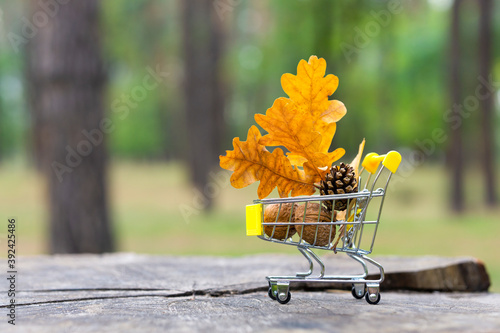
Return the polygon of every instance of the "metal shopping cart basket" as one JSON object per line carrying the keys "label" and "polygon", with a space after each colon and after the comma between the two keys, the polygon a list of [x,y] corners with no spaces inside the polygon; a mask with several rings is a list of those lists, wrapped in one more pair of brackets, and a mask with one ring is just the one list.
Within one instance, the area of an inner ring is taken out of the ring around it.
{"label": "metal shopping cart basket", "polygon": [[[368,304],[377,304],[380,300],[380,285],[384,279],[384,270],[381,264],[367,256],[372,252],[380,218],[381,212],[389,181],[401,162],[401,155],[394,150],[384,155],[378,155],[374,153],[367,154],[363,160],[360,175],[368,174],[366,181],[360,176],[358,186],[360,191],[349,194],[318,195],[273,199],[255,200],[253,205],[248,205],[246,209],[246,224],[248,236],[257,236],[263,240],[276,243],[295,246],[309,262],[309,272],[297,272],[295,276],[266,276],[269,284],[268,296],[284,305],[290,301],[290,282],[315,282],[352,283],[352,294],[357,300],[365,297]],[[342,252],[362,265],[363,273],[356,275],[325,275],[325,265],[321,259],[312,249]],[[321,207],[327,200],[334,205],[337,200],[348,201],[344,216],[337,214],[332,210],[329,220],[323,216]],[[268,204],[278,208],[275,221],[264,221],[264,212]],[[307,205],[319,207],[317,220],[306,219]],[[379,269],[380,274],[378,279],[368,279],[368,263]],[[288,221],[279,221],[280,211],[288,206],[291,211]],[[320,267],[319,275],[313,276],[313,265],[315,261]],[[383,187],[376,187],[377,182],[385,177],[386,181]],[[308,242],[304,239],[306,228],[310,228]],[[300,214],[293,214],[294,208],[298,213],[300,206],[303,206]],[[320,241],[321,235],[327,237],[327,241]]]}

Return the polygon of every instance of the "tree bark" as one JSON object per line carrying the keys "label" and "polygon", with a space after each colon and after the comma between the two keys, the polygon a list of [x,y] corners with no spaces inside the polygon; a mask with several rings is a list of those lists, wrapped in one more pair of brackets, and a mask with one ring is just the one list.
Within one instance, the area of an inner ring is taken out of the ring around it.
{"label": "tree bark", "polygon": [[[106,171],[107,158],[104,133],[109,130],[110,121],[104,118],[103,99],[106,77],[101,55],[100,42],[99,9],[97,0],[73,1],[57,6],[58,10],[40,29],[29,45],[28,68],[29,72],[32,112],[36,118],[34,137],[36,141],[35,148],[43,171],[47,179],[50,208],[50,253],[97,253],[113,251],[113,244],[107,202]],[[40,7],[40,1],[32,0],[31,6],[32,13],[43,13],[44,9]]]}
{"label": "tree bark", "polygon": [[197,1],[181,1],[183,14],[183,36],[184,70],[185,77],[184,84],[184,96],[189,146],[188,155],[191,177],[194,184],[205,196],[205,208],[210,208],[214,198],[206,188],[208,181],[208,175],[211,169],[218,165],[218,157],[221,153],[220,148],[224,130],[223,114],[224,102],[224,92],[220,72],[223,38],[221,23],[214,11],[213,0],[199,0]]}
{"label": "tree bark", "polygon": [[[449,165],[451,169],[451,207],[453,211],[458,212],[464,210],[463,179],[463,155],[462,132],[462,128],[461,124],[457,126],[452,121],[451,126],[451,142],[448,155],[449,157]],[[450,67],[450,91],[452,106],[452,112],[454,116],[461,118],[458,107],[461,103],[460,66],[460,7],[462,0],[454,0],[452,8],[451,30]]]}
{"label": "tree bark", "polygon": [[[496,181],[495,168],[494,139],[493,127],[494,123],[493,106],[493,101],[494,95],[490,93],[483,98],[479,98],[481,114],[482,164],[485,183],[485,200],[487,205],[494,206],[497,201],[495,190]],[[490,74],[492,76],[492,20],[493,0],[482,0],[478,2],[480,7],[479,30],[479,75],[487,81]]]}
{"label": "tree bark", "polygon": [[[31,127],[31,131],[29,139],[29,148],[32,155],[33,163],[38,171],[42,171],[43,165],[43,157],[42,155],[44,150],[42,146],[43,140],[41,133],[43,126],[41,105],[38,103],[40,99],[38,95],[39,90],[36,83],[37,76],[36,78],[35,72],[37,69],[37,55],[35,49],[38,40],[36,39],[26,44],[25,49],[25,61],[24,74],[28,106],[30,114]],[[30,5],[30,12],[36,12],[35,0]]]}

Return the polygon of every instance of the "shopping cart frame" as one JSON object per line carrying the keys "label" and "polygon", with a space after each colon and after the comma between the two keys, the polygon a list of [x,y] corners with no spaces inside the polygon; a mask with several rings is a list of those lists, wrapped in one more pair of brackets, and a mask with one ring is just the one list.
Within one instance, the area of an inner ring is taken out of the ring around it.
{"label": "shopping cart frame", "polygon": [[[310,269],[306,272],[298,272],[292,276],[266,276],[269,285],[268,294],[270,298],[282,304],[287,304],[291,300],[290,282],[309,282],[352,283],[352,295],[357,299],[365,298],[369,304],[377,304],[380,300],[380,285],[384,280],[384,267],[367,255],[372,253],[387,189],[392,176],[397,170],[401,161],[401,155],[394,150],[384,155],[373,153],[367,154],[363,161],[358,186],[361,186],[364,170],[368,176],[361,191],[349,194],[322,195],[302,196],[286,198],[275,198],[255,200],[253,205],[247,205],[247,236],[257,236],[263,240],[276,243],[295,246],[308,261]],[[336,221],[333,211],[331,220],[327,222],[321,222],[318,212],[318,220],[313,224],[309,221],[298,222],[294,221],[278,222],[279,211],[275,222],[264,222],[264,206],[278,203],[280,212],[283,204],[300,203],[305,205],[304,212],[310,202],[319,202],[330,201],[335,205],[336,200],[347,200],[347,214],[343,220]],[[312,249],[326,250],[338,252],[343,252],[362,266],[364,273],[351,275],[325,275],[325,265],[321,259]],[[305,242],[301,233],[298,240],[293,240],[289,233],[291,229],[301,225],[308,226],[316,226],[316,232],[312,244]],[[319,226],[325,226],[330,228],[329,245],[317,245],[318,233]],[[369,205],[374,198],[379,198],[380,204],[376,213],[376,219],[367,220],[366,216]],[[369,247],[362,248],[362,242],[367,224],[374,226]],[[379,271],[379,279],[368,279],[368,264],[375,266]],[[287,226],[285,239],[274,238],[276,228]],[[385,170],[389,170],[384,187],[374,188]],[[338,226],[337,244],[330,238]],[[320,269],[319,275],[313,276],[315,262],[319,265]],[[264,226],[272,227],[271,235],[264,233]]]}

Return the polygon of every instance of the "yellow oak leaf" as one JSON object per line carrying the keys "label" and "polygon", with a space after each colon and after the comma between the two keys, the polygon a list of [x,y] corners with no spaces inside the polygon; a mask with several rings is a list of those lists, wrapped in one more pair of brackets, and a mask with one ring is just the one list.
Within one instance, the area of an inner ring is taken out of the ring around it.
{"label": "yellow oak leaf", "polygon": [[329,101],[329,107],[325,111],[321,113],[320,118],[318,118],[314,124],[314,129],[318,132],[322,134],[322,142],[320,148],[320,152],[328,152],[331,142],[332,141],[336,131],[336,122],[340,120],[347,112],[345,105],[341,102],[337,100]]}
{"label": "yellow oak leaf", "polygon": [[[345,154],[345,150],[342,148],[337,148],[335,151],[327,153],[327,157],[328,163],[324,166],[326,167],[320,167],[320,169],[328,168],[327,166],[331,166],[334,162],[338,160]],[[293,166],[303,166],[307,161],[307,159],[300,155],[292,154],[287,152],[287,156]],[[321,172],[322,175],[326,174],[326,172]]]}
{"label": "yellow oak leaf", "polygon": [[[336,122],[340,120],[347,112],[345,105],[341,102],[337,100],[332,100],[328,109],[324,111],[314,124],[314,130],[322,134],[322,140],[318,151],[327,153],[336,131]],[[307,160],[305,157],[291,153],[286,153],[293,166],[294,165],[302,166]],[[341,148],[334,150],[334,152],[328,153],[329,157],[329,161],[328,165],[330,166],[344,155],[345,151]]]}
{"label": "yellow oak leaf", "polygon": [[[310,171],[316,174],[314,178],[316,182],[320,181],[325,174],[321,169],[331,165],[333,161],[341,157],[344,153],[343,149],[339,149],[332,153],[328,153],[328,146],[323,153],[321,147],[322,139],[322,135],[314,129],[313,117],[306,111],[299,109],[295,103],[289,99],[285,98],[277,98],[272,107],[267,110],[266,115],[256,114],[255,119],[258,124],[269,133],[260,139],[259,143],[265,146],[277,146],[282,145],[286,147],[292,155],[298,155],[304,158],[311,166],[306,173]],[[298,157],[293,157],[292,161],[298,160]]]}
{"label": "yellow oak leaf", "polygon": [[[338,78],[333,75],[326,75],[326,60],[311,55],[308,62],[301,60],[297,68],[297,75],[284,74],[281,79],[283,89],[290,98],[278,98],[265,115],[257,114],[254,119],[268,133],[263,137],[255,125],[251,127],[248,133],[247,141],[240,141],[238,137],[233,140],[234,151],[227,151],[226,156],[220,156],[220,166],[232,171],[231,184],[238,189],[260,180],[258,191],[259,199],[269,195],[277,186],[280,197],[303,195],[309,195],[315,192],[315,183],[323,180],[331,165],[346,153],[341,147],[329,153],[331,143],[336,131],[336,124],[346,113],[346,108],[342,102],[335,100],[328,100],[329,96],[334,93],[338,86]],[[289,151],[285,157],[281,148],[276,148],[271,154],[264,146],[285,146]]]}
{"label": "yellow oak leaf", "polygon": [[260,144],[271,146],[277,146],[282,145],[292,152],[300,153],[309,160],[310,154],[317,153],[322,140],[321,134],[315,131],[313,127],[313,120],[308,113],[298,109],[294,102],[284,97],[275,100],[273,106],[267,110],[266,114],[256,114],[254,118],[261,127],[269,133],[260,139]]}
{"label": "yellow oak leaf", "polygon": [[280,197],[287,197],[290,192],[292,196],[303,195],[312,195],[315,191],[314,182],[303,170],[299,170],[293,167],[288,159],[280,148],[277,148],[271,153],[259,142],[262,136],[260,132],[256,126],[253,126],[248,130],[247,141],[242,141],[238,138],[233,138],[233,151],[227,151],[225,156],[220,155],[220,166],[225,169],[233,171],[230,181],[235,188],[243,188],[257,181],[261,181],[258,188],[258,197],[261,199],[267,197],[276,186]]}
{"label": "yellow oak leaf", "polygon": [[341,119],[343,118],[347,111],[345,106],[341,101],[335,100],[331,100],[330,99],[328,108],[320,114],[320,118],[318,118],[326,123],[335,123]]}
{"label": "yellow oak leaf", "polygon": [[334,93],[338,86],[339,82],[338,77],[332,74],[325,76],[326,68],[326,63],[325,59],[311,56],[308,62],[301,60],[297,68],[297,75],[287,73],[282,75],[281,80],[281,84],[283,89],[292,100],[302,109],[309,112],[315,118],[329,108],[330,102],[327,97]]}
{"label": "yellow oak leaf", "polygon": [[338,78],[332,74],[325,76],[326,68],[326,62],[323,58],[319,59],[315,56],[311,56],[308,62],[301,60],[297,68],[297,75],[287,73],[282,76],[281,81],[284,90],[290,98],[279,98],[271,108],[267,110],[266,115],[256,115],[255,119],[268,133],[260,142],[265,145],[283,145],[290,151],[287,155],[292,165],[301,166],[308,160],[316,170],[317,175],[323,174],[318,170],[326,166],[330,166],[346,152],[342,149],[338,149],[333,152],[328,152],[336,130],[336,122],[346,114],[346,108],[342,102],[335,100],[329,101],[328,97],[338,88]]}

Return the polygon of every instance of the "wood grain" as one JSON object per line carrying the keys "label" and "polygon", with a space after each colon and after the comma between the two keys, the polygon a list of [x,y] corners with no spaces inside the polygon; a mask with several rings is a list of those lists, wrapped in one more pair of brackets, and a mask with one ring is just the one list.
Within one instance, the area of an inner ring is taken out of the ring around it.
{"label": "wood grain", "polygon": [[[355,300],[348,291],[332,290],[349,286],[329,283],[313,284],[303,283],[292,284],[292,299],[288,305],[280,305],[267,297],[265,275],[290,274],[308,269],[307,263],[301,255],[260,255],[234,258],[154,256],[125,253],[101,255],[69,255],[20,257],[16,299],[18,316],[16,329],[40,332],[85,332],[98,331],[105,326],[108,332],[129,331],[205,331],[211,329],[216,331],[243,332],[268,330],[321,331],[334,327],[339,330],[348,329],[364,329],[368,323],[371,330],[393,332],[405,330],[447,331],[492,331],[500,326],[500,295],[484,293],[462,293],[466,291],[486,291],[490,285],[484,264],[473,258],[416,257],[381,257],[375,258],[386,267],[386,280],[382,285],[382,302],[374,307],[361,300]],[[341,254],[323,256],[329,274],[361,272],[359,264]],[[387,292],[390,290],[451,291],[455,293],[443,293]],[[0,297],[0,312],[7,309],[7,293],[2,291]],[[5,320],[0,323],[0,331],[10,327]]]}

